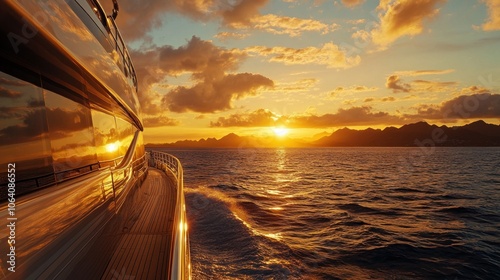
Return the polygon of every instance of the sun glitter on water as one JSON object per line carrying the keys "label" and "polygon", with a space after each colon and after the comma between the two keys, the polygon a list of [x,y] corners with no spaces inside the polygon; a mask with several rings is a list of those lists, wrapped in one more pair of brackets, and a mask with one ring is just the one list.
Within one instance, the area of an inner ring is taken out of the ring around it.
{"label": "sun glitter on water", "polygon": [[273,131],[277,137],[283,137],[287,135],[289,131],[290,130],[284,127],[275,127],[274,129],[273,127]]}

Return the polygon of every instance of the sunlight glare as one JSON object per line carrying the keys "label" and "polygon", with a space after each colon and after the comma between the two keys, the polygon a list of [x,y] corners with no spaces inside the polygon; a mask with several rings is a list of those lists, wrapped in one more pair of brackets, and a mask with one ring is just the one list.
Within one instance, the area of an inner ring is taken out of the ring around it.
{"label": "sunlight glare", "polygon": [[116,142],[107,144],[105,147],[107,152],[112,153],[118,150],[119,144],[117,140]]}
{"label": "sunlight glare", "polygon": [[287,128],[283,127],[275,127],[274,129],[273,127],[273,132],[274,132],[276,136],[281,137],[283,137],[288,134],[289,130]]}

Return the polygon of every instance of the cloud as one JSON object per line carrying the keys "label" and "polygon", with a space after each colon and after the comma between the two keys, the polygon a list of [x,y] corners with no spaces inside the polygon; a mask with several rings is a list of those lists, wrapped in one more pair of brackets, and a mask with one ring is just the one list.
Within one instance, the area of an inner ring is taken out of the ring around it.
{"label": "cloud", "polygon": [[[195,20],[204,21],[220,19],[223,25],[231,26],[237,24],[249,24],[251,18],[259,15],[259,10],[267,4],[269,0],[238,0],[234,1],[220,0],[147,0],[143,1],[131,0],[119,0],[120,9],[117,21],[119,27],[122,33],[127,40],[133,40],[145,37],[147,33],[156,27],[159,27],[164,14],[171,12],[179,13]],[[110,14],[112,9],[112,1],[101,1],[106,11]]]}
{"label": "cloud", "polygon": [[[240,99],[246,96],[256,95],[259,88],[270,88],[274,86],[273,81],[259,74],[245,73],[227,74],[236,70],[247,56],[243,51],[236,49],[227,49],[216,46],[210,41],[202,40],[194,35],[187,44],[178,48],[170,46],[155,47],[147,51],[133,53],[134,61],[138,60],[136,68],[139,81],[141,104],[144,104],[144,113],[151,115],[158,115],[165,107],[175,112],[193,111],[202,113],[206,113],[230,109],[232,100]],[[180,86],[168,88],[168,92],[161,94],[153,91],[153,85],[162,83],[166,76],[176,76],[190,73],[194,86]],[[156,102],[161,99],[161,103]]]}
{"label": "cloud", "polygon": [[329,68],[349,68],[358,65],[361,61],[361,57],[358,55],[349,57],[347,54],[336,45],[330,42],[325,44],[321,48],[309,47],[298,49],[286,47],[276,47],[254,46],[245,49],[248,53],[265,57],[270,57],[268,61],[283,63],[287,65],[297,65],[312,64],[325,65]]}
{"label": "cloud", "polygon": [[144,125],[146,127],[156,127],[171,126],[175,126],[179,125],[179,121],[176,120],[165,116],[156,116],[152,117],[147,117],[143,119]]}
{"label": "cloud", "polygon": [[322,128],[343,126],[352,125],[361,125],[400,124],[404,123],[404,119],[398,116],[392,115],[386,112],[373,112],[373,108],[370,106],[362,106],[360,107],[353,107],[346,109],[339,109],[335,114],[326,114],[318,116],[314,115],[306,116],[299,116],[291,118],[287,124],[287,127],[306,128]]}
{"label": "cloud", "polygon": [[451,73],[455,71],[454,69],[447,69],[445,70],[418,70],[402,71],[398,71],[394,73],[395,75],[406,76],[412,76],[431,75],[438,75]]}
{"label": "cloud", "polygon": [[355,25],[363,24],[366,23],[366,19],[357,19],[355,20],[347,20],[347,23]]}
{"label": "cloud", "polygon": [[236,49],[230,50],[216,46],[210,41],[202,40],[194,35],[187,44],[178,48],[170,46],[165,46],[158,49],[159,53],[160,68],[168,75],[178,75],[186,73],[194,73],[195,78],[210,76],[218,76],[223,75],[225,71],[229,71],[236,70],[240,63],[245,59],[246,55],[242,52]]}
{"label": "cloud", "polygon": [[351,8],[359,5],[365,1],[363,0],[342,0],[342,3],[347,7],[351,7]]}
{"label": "cloud", "polygon": [[314,78],[306,78],[304,79],[296,80],[292,82],[278,83],[275,86],[273,91],[282,93],[285,92],[293,92],[295,93],[300,92],[304,92],[308,91],[312,89],[316,86],[319,81],[318,79]]}
{"label": "cloud", "polygon": [[265,15],[257,16],[251,19],[251,24],[239,26],[232,26],[239,29],[246,29],[250,28],[256,30],[260,30],[274,34],[285,34],[294,37],[300,36],[304,32],[310,31],[319,32],[322,34],[326,34],[339,28],[338,24],[331,24],[329,25],[313,19],[304,19],[293,17],[274,15],[276,14],[267,14]]}
{"label": "cloud", "polygon": [[491,118],[500,118],[500,94],[482,93],[474,93],[476,94],[465,95],[461,95],[452,99],[445,101],[438,105],[429,105],[425,104],[417,107],[417,116],[426,119],[446,119]]}
{"label": "cloud", "polygon": [[163,80],[165,75],[159,66],[159,53],[157,49],[153,49],[145,52],[135,51],[131,51],[131,57],[133,58],[134,66],[138,80],[138,96],[143,113],[154,115],[162,112],[162,109],[158,103],[158,100],[161,100],[159,93],[153,90],[153,85]]}
{"label": "cloud", "polygon": [[353,107],[346,109],[339,109],[336,113],[320,115],[308,115],[280,116],[268,110],[260,109],[253,112],[242,114],[234,114],[227,117],[221,117],[215,122],[210,123],[210,127],[268,127],[282,125],[291,128],[325,128],[352,125],[387,124],[401,124],[405,122],[401,117],[392,115],[385,112],[373,112],[373,108],[369,106],[364,106],[360,107]]}
{"label": "cloud", "polygon": [[450,90],[451,89],[450,87],[458,85],[458,83],[456,82],[445,82],[437,81],[419,80],[415,80],[410,83],[412,84],[411,85],[412,91],[423,92],[423,91],[432,92],[446,92]]}
{"label": "cloud", "polygon": [[486,31],[489,31],[500,30],[500,1],[498,0],[483,0],[488,8],[488,13],[489,17],[487,21],[482,25],[482,29]]}
{"label": "cloud", "polygon": [[222,11],[223,23],[228,26],[246,25],[250,25],[252,19],[259,15],[259,9],[267,4],[268,0],[241,0],[237,1],[235,5],[230,6],[230,8]]}
{"label": "cloud", "polygon": [[[41,125],[42,120],[48,120],[50,126],[50,136],[52,140],[69,137],[72,133],[90,129],[87,122],[88,114],[84,109],[69,110],[58,108],[51,108],[31,107],[31,109],[21,111],[17,108],[7,108],[10,112],[10,116],[0,114],[0,117],[11,118],[8,122],[13,124],[0,129],[0,144],[3,145],[33,141],[42,138],[46,132],[46,126]],[[16,137],[9,137],[9,135],[16,135]]]}
{"label": "cloud", "polygon": [[338,87],[334,89],[331,93],[332,96],[340,94],[350,93],[369,92],[374,91],[378,89],[377,87],[357,86],[352,86],[348,87]]}
{"label": "cloud", "polygon": [[400,75],[410,76],[431,75],[443,74],[451,72],[450,70],[420,70],[418,71],[402,71],[396,72],[388,77],[386,81],[386,86],[388,89],[392,89],[393,93],[408,92],[421,92],[425,91],[430,92],[443,92],[451,90],[451,87],[455,86],[459,83],[448,81],[432,81],[420,79],[414,80],[409,83],[405,83],[401,80]]}
{"label": "cloud", "polygon": [[392,75],[388,77],[386,81],[386,86],[388,89],[392,89],[394,93],[405,92],[410,92],[411,90],[411,85],[406,83],[401,82],[400,77],[397,75]]}
{"label": "cloud", "polygon": [[262,87],[266,88],[270,88],[274,85],[273,81],[261,75],[248,73],[240,73],[238,74],[230,74],[215,80],[206,79],[192,87],[188,87],[180,86],[170,92],[163,98],[163,102],[167,105],[170,111],[177,112],[184,112],[191,111],[203,113],[209,113],[226,110],[232,108],[231,101],[239,99],[248,96],[257,95],[257,89]]}
{"label": "cloud", "polygon": [[411,36],[421,34],[424,28],[423,22],[433,18],[439,13],[439,9],[435,8],[440,4],[446,2],[446,0],[381,0],[377,10],[378,10],[383,12],[379,15],[380,21],[380,26],[376,29],[372,30],[372,38],[374,43],[384,48],[386,47],[402,36]]}
{"label": "cloud", "polygon": [[9,89],[4,88],[0,86],[0,98],[17,98],[21,96],[22,94],[21,92]]}
{"label": "cloud", "polygon": [[[46,115],[45,110],[39,108],[35,108],[37,109],[28,110],[19,114],[16,124],[11,125],[0,129],[0,145],[5,145],[17,143],[21,143],[33,141],[41,138],[45,132],[44,127],[40,125],[40,120],[46,119]],[[17,137],[8,137],[14,135]]]}
{"label": "cloud", "polygon": [[220,32],[215,35],[214,37],[222,41],[224,41],[230,39],[242,39],[246,38],[251,35],[248,33],[231,32],[223,31],[225,32]]}
{"label": "cloud", "polygon": [[244,114],[233,114],[228,117],[219,117],[216,122],[210,122],[210,127],[267,127],[276,125],[276,120],[278,117],[272,112],[268,110],[264,109],[259,109],[253,112]]}

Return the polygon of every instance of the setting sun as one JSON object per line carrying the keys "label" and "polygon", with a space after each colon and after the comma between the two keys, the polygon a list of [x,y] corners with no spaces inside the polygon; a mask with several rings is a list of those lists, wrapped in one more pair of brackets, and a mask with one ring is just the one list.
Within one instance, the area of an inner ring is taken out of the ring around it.
{"label": "setting sun", "polygon": [[119,146],[119,142],[117,140],[116,142],[107,144],[105,147],[107,152],[112,153],[118,150]]}
{"label": "setting sun", "polygon": [[283,137],[287,135],[289,131],[289,129],[282,127],[275,127],[274,129],[273,127],[273,132],[274,132],[276,136],[281,137]]}

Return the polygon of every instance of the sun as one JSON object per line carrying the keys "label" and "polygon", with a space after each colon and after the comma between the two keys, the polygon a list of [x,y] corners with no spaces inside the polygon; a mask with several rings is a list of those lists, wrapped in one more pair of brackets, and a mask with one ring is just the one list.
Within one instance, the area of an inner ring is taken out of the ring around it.
{"label": "sun", "polygon": [[273,127],[273,131],[277,137],[283,137],[287,135],[289,131],[290,130],[284,127],[275,127],[274,129]]}

